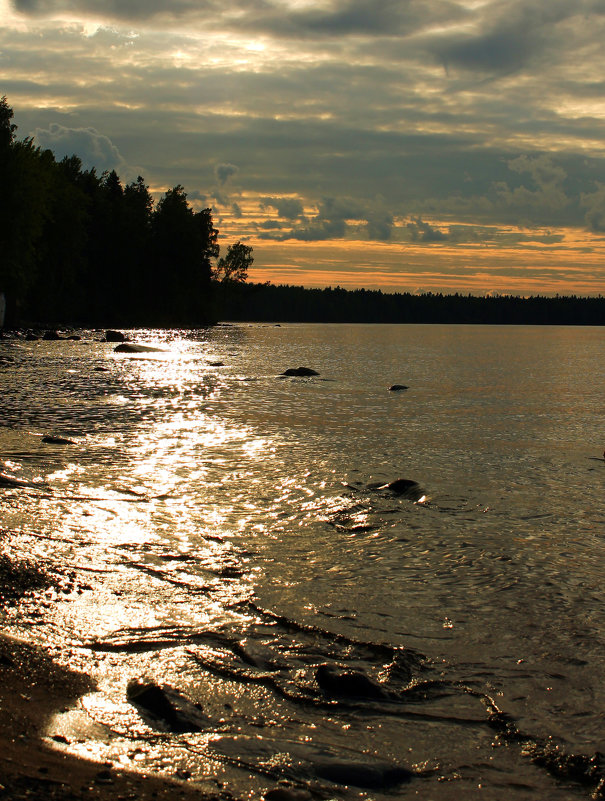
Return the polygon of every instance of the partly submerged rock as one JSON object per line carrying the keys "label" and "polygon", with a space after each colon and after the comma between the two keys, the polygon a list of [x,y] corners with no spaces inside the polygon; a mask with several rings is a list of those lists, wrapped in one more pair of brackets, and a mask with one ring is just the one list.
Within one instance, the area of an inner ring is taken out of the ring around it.
{"label": "partly submerged rock", "polygon": [[299,788],[282,786],[274,788],[266,792],[263,796],[264,801],[310,801],[313,797],[309,791]]}
{"label": "partly submerged rock", "polygon": [[113,330],[107,330],[105,333],[105,342],[124,342],[128,339],[125,334],[119,331]]}
{"label": "partly submerged rock", "polygon": [[375,681],[362,672],[346,668],[333,664],[320,664],[317,669],[315,676],[317,683],[323,691],[332,696],[343,697],[365,698],[385,700],[389,698],[389,693]]}
{"label": "partly submerged rock", "polygon": [[132,353],[165,352],[160,348],[147,345],[124,342],[114,347],[114,352],[119,353]]}
{"label": "partly submerged rock", "polygon": [[389,391],[395,391],[393,392],[407,390],[408,386],[400,384],[394,384],[389,387]]}
{"label": "partly submerged rock", "polygon": [[52,435],[46,435],[42,437],[42,442],[47,444],[64,445],[72,445],[76,444],[75,441],[64,437]]}
{"label": "partly submerged rock", "polygon": [[182,695],[178,691],[168,687],[162,687],[153,682],[140,679],[133,679],[128,684],[126,693],[128,701],[138,709],[142,717],[151,725],[175,733],[198,732],[208,726],[208,719],[203,714],[201,706],[190,701]]}
{"label": "partly submerged rock", "polygon": [[289,368],[282,373],[282,375],[287,376],[316,376],[320,374],[316,371],[307,367],[302,366],[297,368]]}
{"label": "partly submerged rock", "polygon": [[400,497],[416,501],[420,500],[425,494],[424,490],[416,481],[403,478],[399,478],[386,484],[378,485],[370,485],[370,489],[383,490],[388,490]]}

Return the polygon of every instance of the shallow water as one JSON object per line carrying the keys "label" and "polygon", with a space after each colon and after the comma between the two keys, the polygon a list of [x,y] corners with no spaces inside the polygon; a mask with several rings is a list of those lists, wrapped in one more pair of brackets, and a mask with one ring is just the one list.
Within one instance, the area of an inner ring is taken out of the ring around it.
{"label": "shallow water", "polygon": [[[237,325],[196,332],[131,331],[131,338],[160,344],[165,353],[121,355],[86,331],[82,342],[0,341],[0,471],[27,483],[0,489],[3,547],[35,557],[65,575],[65,585],[7,615],[5,628],[55,648],[56,657],[92,674],[100,687],[74,712],[58,716],[49,733],[66,736],[65,748],[125,767],[186,772],[206,790],[220,786],[240,797],[256,797],[283,780],[320,798],[583,798],[596,788],[545,769],[530,757],[533,744],[559,746],[560,753],[592,755],[605,749],[604,461],[605,329],[564,327]],[[128,681],[139,676],[153,679],[203,707],[203,731],[172,735],[125,698]],[[369,695],[320,687],[316,669],[331,664],[368,678]],[[375,488],[400,477],[417,480],[426,495],[418,502]],[[313,367],[320,376],[288,379],[278,374],[299,364]],[[42,443],[49,432],[73,439],[73,446]],[[401,393],[387,391],[396,382],[410,387]]]}

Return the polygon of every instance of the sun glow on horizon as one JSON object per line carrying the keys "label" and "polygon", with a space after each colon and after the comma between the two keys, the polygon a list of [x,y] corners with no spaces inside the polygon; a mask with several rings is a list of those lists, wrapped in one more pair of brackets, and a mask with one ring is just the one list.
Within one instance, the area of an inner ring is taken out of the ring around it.
{"label": "sun glow on horizon", "polygon": [[565,231],[570,241],[560,248],[517,246],[497,247],[434,244],[327,241],[321,242],[273,242],[248,240],[254,246],[255,262],[249,273],[250,282],[299,285],[314,288],[341,286],[347,289],[379,289],[389,292],[415,292],[419,287],[433,292],[484,294],[495,291],[515,295],[573,294],[591,296],[602,295],[604,284],[601,269],[605,256],[605,244],[589,247],[590,236],[572,231]]}

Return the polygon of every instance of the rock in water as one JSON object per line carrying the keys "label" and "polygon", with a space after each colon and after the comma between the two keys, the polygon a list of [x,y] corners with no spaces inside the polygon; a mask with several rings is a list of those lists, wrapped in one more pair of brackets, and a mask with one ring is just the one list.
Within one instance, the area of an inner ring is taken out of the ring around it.
{"label": "rock in water", "polygon": [[73,440],[59,436],[50,435],[46,435],[42,437],[42,443],[61,445],[72,445],[76,444]]}
{"label": "rock in water", "polygon": [[292,787],[277,787],[266,792],[263,797],[264,801],[310,801],[313,797],[310,792],[303,789],[299,789]]}
{"label": "rock in water", "polygon": [[425,493],[419,484],[415,481],[403,478],[399,478],[387,484],[378,487],[379,490],[387,489],[396,494],[402,497],[416,501],[423,497]]}
{"label": "rock in water", "polygon": [[162,349],[157,347],[139,344],[123,342],[114,348],[114,352],[119,353],[136,353],[159,352],[164,352]]}
{"label": "rock in water", "polygon": [[107,330],[105,333],[105,342],[125,342],[127,338],[122,332],[114,330]]}
{"label": "rock in water", "polygon": [[389,391],[398,391],[407,390],[408,386],[400,384],[394,384],[389,387]]}
{"label": "rock in water", "polygon": [[157,722],[165,729],[173,733],[199,732],[208,724],[208,720],[202,713],[201,706],[191,702],[174,689],[160,686],[151,681],[136,679],[128,683],[126,695],[129,702],[136,706],[144,719],[150,718],[152,723]]}
{"label": "rock in water", "polygon": [[301,366],[297,368],[289,368],[281,375],[288,376],[316,376],[320,374],[318,372],[310,368]]}
{"label": "rock in water", "polygon": [[389,698],[389,694],[376,682],[360,671],[351,670],[332,664],[322,664],[317,668],[316,675],[317,682],[321,689],[328,694],[333,696],[363,698],[367,698],[385,700]]}

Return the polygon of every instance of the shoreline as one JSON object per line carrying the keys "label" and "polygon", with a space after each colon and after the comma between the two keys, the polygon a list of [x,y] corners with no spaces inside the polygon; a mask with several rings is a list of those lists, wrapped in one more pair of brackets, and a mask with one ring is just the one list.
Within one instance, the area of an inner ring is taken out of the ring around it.
{"label": "shoreline", "polygon": [[0,798],[12,799],[78,801],[97,799],[101,801],[148,801],[160,799],[197,799],[201,801],[224,801],[232,797],[227,793],[208,794],[194,784],[124,769],[111,764],[88,761],[63,752],[44,736],[45,727],[53,714],[76,704],[81,695],[95,687],[87,675],[69,670],[56,664],[45,650],[0,633]]}
{"label": "shoreline", "polygon": [[[81,801],[93,799],[100,801],[174,801],[178,799],[204,801],[233,801],[233,796],[226,792],[209,792],[192,781],[175,779],[146,772],[138,772],[110,762],[97,762],[76,756],[60,749],[61,744],[68,741],[60,735],[46,736],[48,726],[54,714],[75,708],[83,695],[97,688],[90,675],[60,665],[53,658],[50,650],[41,645],[31,643],[0,630],[0,798],[15,801]],[[0,547],[0,615],[5,618],[8,609],[18,610],[21,603],[28,601],[38,607],[42,602],[41,593],[57,578],[44,569],[35,561],[6,554],[8,549]],[[8,533],[0,529],[0,541]]]}

